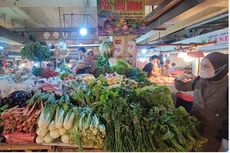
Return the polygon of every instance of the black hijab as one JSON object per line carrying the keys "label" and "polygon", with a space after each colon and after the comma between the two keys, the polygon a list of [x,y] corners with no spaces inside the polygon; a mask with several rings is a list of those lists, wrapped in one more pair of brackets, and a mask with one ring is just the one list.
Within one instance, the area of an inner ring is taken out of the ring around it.
{"label": "black hijab", "polygon": [[[214,81],[218,81],[222,79],[227,75],[228,71],[228,54],[218,53],[219,52],[214,52],[209,54],[205,57],[203,57],[209,59],[209,60],[213,66],[216,71],[215,70],[215,75],[217,72],[219,73],[214,77],[209,79],[209,80]],[[225,65],[225,67],[219,72],[218,72],[219,70],[216,70],[219,68]]]}

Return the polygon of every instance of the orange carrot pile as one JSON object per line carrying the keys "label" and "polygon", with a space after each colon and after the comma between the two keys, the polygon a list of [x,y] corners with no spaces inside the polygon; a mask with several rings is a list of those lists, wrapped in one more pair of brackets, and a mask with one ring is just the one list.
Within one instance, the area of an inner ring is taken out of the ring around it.
{"label": "orange carrot pile", "polygon": [[27,106],[22,108],[18,108],[18,106],[12,108],[7,111],[2,113],[1,115],[1,119],[4,121],[1,123],[4,127],[3,134],[7,134],[15,132],[20,132],[31,133],[36,131],[37,124],[37,120],[39,116],[43,109],[43,103],[41,100],[39,105],[38,107],[36,102],[32,106],[28,105]]}

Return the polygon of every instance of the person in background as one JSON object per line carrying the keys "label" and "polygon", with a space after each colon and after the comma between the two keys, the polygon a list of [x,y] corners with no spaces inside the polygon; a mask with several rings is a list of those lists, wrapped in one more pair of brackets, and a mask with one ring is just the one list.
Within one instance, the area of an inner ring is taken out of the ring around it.
{"label": "person in background", "polygon": [[81,59],[83,60],[79,60],[76,64],[72,69],[72,72],[78,74],[84,74],[85,72],[85,60]]}
{"label": "person in background", "polygon": [[163,53],[161,50],[160,52],[158,60],[159,58],[159,67],[162,68],[163,68],[164,64]]}
{"label": "person in background", "polygon": [[86,52],[86,49],[84,47],[80,47],[78,51],[79,51],[79,60],[85,59],[84,58],[84,56]]}
{"label": "person in background", "polygon": [[176,70],[176,63],[172,63],[171,66],[168,71],[169,71],[169,74],[173,73],[172,72]]}
{"label": "person in background", "polygon": [[3,56],[2,63],[4,70],[7,70],[8,65],[7,62],[6,58],[7,57]]}
{"label": "person in background", "polygon": [[93,51],[89,51],[88,53],[87,51],[86,59],[80,60],[77,64],[75,68],[74,67],[72,71],[76,73],[77,74],[84,74],[86,73],[93,74],[95,73],[96,65],[96,61],[94,59],[94,55]]}
{"label": "person in background", "polygon": [[0,74],[5,74],[5,71],[3,67],[2,60],[0,63]]}
{"label": "person in background", "polygon": [[94,59],[94,52],[91,50],[87,52],[87,56],[85,62],[86,60],[85,72],[91,74],[95,74],[96,66],[96,61]]}
{"label": "person in background", "polygon": [[168,58],[165,62],[163,69],[163,75],[165,76],[169,76],[169,72],[170,60]]}
{"label": "person in background", "polygon": [[155,56],[151,56],[149,60],[149,63],[148,63],[144,66],[143,71],[147,72],[148,76],[148,77],[155,76],[153,77],[158,77],[160,75],[158,71],[159,67],[158,66],[158,56],[154,55]]}
{"label": "person in background", "polygon": [[202,121],[202,130],[203,134],[209,141],[203,146],[203,151],[212,152],[217,152],[222,144],[228,142],[228,55],[216,52],[213,52],[204,57],[200,64],[199,75],[198,77],[191,79],[190,75],[184,75],[180,76],[175,79],[175,86],[177,90],[186,92],[187,91],[194,91],[194,101],[193,107],[191,113],[195,116]]}

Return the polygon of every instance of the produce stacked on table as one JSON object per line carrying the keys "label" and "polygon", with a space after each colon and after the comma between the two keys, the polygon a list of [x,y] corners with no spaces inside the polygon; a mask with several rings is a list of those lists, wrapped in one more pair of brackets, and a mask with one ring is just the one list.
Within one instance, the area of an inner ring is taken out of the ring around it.
{"label": "produce stacked on table", "polygon": [[47,69],[43,69],[42,72],[42,76],[45,78],[55,77],[59,75],[59,73],[54,70],[50,68],[45,68]]}
{"label": "produce stacked on table", "polygon": [[170,77],[152,77],[151,76],[150,81],[158,84],[173,84],[175,79],[176,78]]}
{"label": "produce stacked on table", "polygon": [[73,75],[68,73],[63,73],[60,75],[60,79],[63,80],[67,81],[68,80],[73,80],[77,77]]}
{"label": "produce stacked on table", "polygon": [[30,94],[25,91],[16,91],[12,93],[6,97],[2,99],[1,100],[0,106],[2,107],[6,107],[9,108],[17,106],[22,107],[26,106],[26,104],[27,100],[31,98],[31,94]]}
{"label": "produce stacked on table", "polygon": [[39,67],[33,67],[32,71],[33,75],[38,76],[45,77],[43,78],[48,78],[55,77],[59,75],[59,73],[54,70],[50,68],[43,69]]}
{"label": "produce stacked on table", "polygon": [[171,98],[169,89],[164,86],[152,85],[143,87],[133,88],[126,86],[122,83],[109,85],[107,80],[108,79],[102,76],[91,82],[87,88],[87,90],[77,91],[73,99],[78,103],[87,105],[91,107],[98,117],[103,119],[106,129],[106,133],[104,143],[105,150],[110,151],[182,151],[200,150],[202,145],[207,140],[203,138],[198,131],[199,123],[195,117],[189,115],[182,107],[176,109],[174,106]]}
{"label": "produce stacked on table", "polygon": [[3,135],[4,134],[6,134],[16,132],[20,132],[31,133],[35,132],[37,121],[38,118],[43,108],[43,100],[46,100],[47,96],[43,93],[42,95],[41,91],[39,91],[34,94],[34,95],[29,101],[28,99],[26,106],[23,107],[19,107],[19,105],[9,109],[1,114],[1,119],[4,121],[1,123],[4,127]]}
{"label": "produce stacked on table", "polygon": [[67,101],[68,103],[68,96],[66,95],[58,100],[56,100],[54,94],[52,93],[49,99],[45,105],[44,109],[39,118],[38,123],[38,127],[36,131],[36,132],[38,136],[36,139],[37,144],[38,143],[44,143],[42,142],[49,143],[50,143],[54,141],[56,139],[60,137],[59,129],[61,129],[63,125],[63,123],[65,112],[68,108]]}
{"label": "produce stacked on table", "polygon": [[48,92],[52,91],[51,92],[53,91],[54,92],[58,90],[58,87],[56,85],[49,83],[45,83],[41,85],[37,88],[42,90]]}
{"label": "produce stacked on table", "polygon": [[[53,93],[44,93],[40,91],[36,92],[32,98],[28,102],[26,106],[21,108],[14,108],[16,114],[14,115],[11,110],[5,111],[2,117],[6,120],[2,123],[7,125],[5,131],[10,132],[7,120],[13,123],[18,123],[17,114],[22,116],[24,122],[28,123],[28,120],[36,120],[32,114],[24,109],[30,109],[34,112],[42,111],[37,121],[33,127],[33,132],[37,126],[36,133],[36,143],[44,143],[61,142],[67,144],[75,144],[79,145],[81,149],[84,145],[101,148],[107,151],[158,151],[162,152],[171,151],[178,151],[182,152],[189,151],[195,151],[199,150],[206,140],[199,134],[199,121],[194,117],[189,115],[182,107],[176,108],[174,107],[169,89],[165,86],[154,85],[148,82],[146,76],[141,70],[133,68],[123,62],[120,62],[112,67],[113,71],[118,73],[108,74],[105,76],[101,75],[96,79],[90,75],[82,75],[76,76],[76,80],[62,81],[63,96],[58,96]],[[32,115],[29,118],[23,113]],[[13,114],[7,118],[5,114]],[[13,131],[18,130],[16,126]],[[44,103],[44,109],[41,108]]]}
{"label": "produce stacked on table", "polygon": [[43,95],[40,90],[39,92],[35,93],[33,97],[29,100],[27,102],[26,106],[22,107],[16,106],[7,110],[2,113],[1,114],[1,120],[2,120],[1,124],[3,127],[3,134],[6,139],[6,142],[11,143],[33,143],[35,138],[35,132],[37,125],[37,120],[43,108],[43,100],[45,100],[47,96],[43,93]]}
{"label": "produce stacked on table", "polygon": [[75,109],[75,118],[73,126],[67,133],[69,134],[69,137],[70,143],[78,144],[81,148],[82,150],[82,145],[90,146],[92,147],[99,148],[103,148],[105,134],[105,126],[97,116],[97,115],[93,113],[91,108],[87,107],[79,107]]}
{"label": "produce stacked on table", "polygon": [[81,146],[84,145],[90,145],[94,147],[102,147],[104,135],[105,135],[105,128],[103,124],[99,122],[99,120],[93,112],[88,108],[73,107],[67,94],[57,100],[54,96],[49,99],[45,104],[44,109],[39,118],[38,123],[38,127],[36,131],[37,136],[36,143],[44,143],[61,142],[67,144],[77,144]]}
{"label": "produce stacked on table", "polygon": [[147,85],[151,85],[151,82],[148,80],[147,75],[147,74],[138,68],[132,67],[131,65],[124,61],[120,60],[118,60],[116,64],[111,67],[110,67],[108,63],[108,59],[101,57],[100,57],[97,62],[96,70],[101,73],[97,74],[98,77],[101,74],[106,75],[106,73],[116,73],[122,75],[123,75],[128,78],[136,81],[140,83],[138,84],[141,86]]}
{"label": "produce stacked on table", "polygon": [[35,76],[42,76],[42,70],[44,70],[40,67],[33,67],[32,70],[32,74]]}

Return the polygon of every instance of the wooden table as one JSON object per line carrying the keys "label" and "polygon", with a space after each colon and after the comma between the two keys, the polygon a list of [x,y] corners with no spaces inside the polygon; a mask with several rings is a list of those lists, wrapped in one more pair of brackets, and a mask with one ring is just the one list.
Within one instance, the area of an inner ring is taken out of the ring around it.
{"label": "wooden table", "polygon": [[[25,152],[40,151],[57,152],[80,152],[79,146],[75,145],[65,144],[59,143],[41,144],[35,144],[37,143],[31,144],[10,144],[2,143],[4,144],[0,144],[0,151],[27,151]],[[101,152],[104,150],[100,148],[95,148],[88,146],[83,146],[83,152]]]}
{"label": "wooden table", "polygon": [[41,145],[35,143],[33,144],[10,144],[2,143],[4,144],[0,144],[0,151],[24,151],[28,152],[37,151],[44,151],[44,150],[49,152],[53,152],[55,148],[51,147],[53,146]]}
{"label": "wooden table", "polygon": [[[55,152],[79,152],[81,151],[79,146],[75,145],[66,144],[60,143],[52,143],[48,144],[42,144],[45,146],[51,146],[53,147]],[[100,152],[104,150],[101,148],[96,148],[89,146],[83,146],[83,152]]]}

